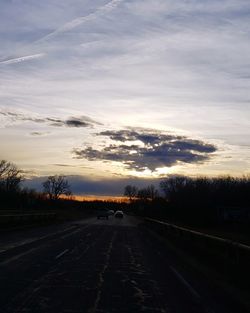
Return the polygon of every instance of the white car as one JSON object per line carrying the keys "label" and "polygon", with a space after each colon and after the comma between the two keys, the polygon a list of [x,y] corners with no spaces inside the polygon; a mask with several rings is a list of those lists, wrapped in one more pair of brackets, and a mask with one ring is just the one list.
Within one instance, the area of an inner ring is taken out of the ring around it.
{"label": "white car", "polygon": [[119,210],[115,212],[114,216],[117,218],[123,218],[124,214],[123,211]]}

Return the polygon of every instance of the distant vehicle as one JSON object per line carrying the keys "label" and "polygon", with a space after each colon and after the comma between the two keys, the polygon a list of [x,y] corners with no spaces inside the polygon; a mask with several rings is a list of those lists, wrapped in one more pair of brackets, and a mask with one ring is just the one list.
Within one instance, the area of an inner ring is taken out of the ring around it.
{"label": "distant vehicle", "polygon": [[108,213],[110,215],[114,215],[114,210],[109,210]]}
{"label": "distant vehicle", "polygon": [[119,210],[115,212],[114,216],[117,218],[123,218],[124,214],[123,215],[123,211]]}
{"label": "distant vehicle", "polygon": [[97,215],[97,219],[108,219],[109,218],[109,214],[108,211],[104,210],[100,211],[99,211]]}

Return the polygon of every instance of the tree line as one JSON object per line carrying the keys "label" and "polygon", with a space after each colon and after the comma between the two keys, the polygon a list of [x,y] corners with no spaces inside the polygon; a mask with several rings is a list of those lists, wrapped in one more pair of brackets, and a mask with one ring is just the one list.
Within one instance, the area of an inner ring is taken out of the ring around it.
{"label": "tree line", "polygon": [[[250,176],[237,177],[227,176],[213,178],[205,177],[190,177],[177,175],[173,175],[162,179],[158,189],[152,184],[143,188],[139,188],[133,185],[127,185],[124,189],[124,195],[128,198],[130,203],[129,208],[131,213],[139,215],[146,216],[173,221],[182,221],[190,223],[214,223],[218,218],[218,211],[221,207],[225,212],[230,211],[232,207],[240,209],[245,209],[246,219],[250,219]],[[32,189],[25,188],[21,187],[24,180],[24,172],[14,164],[3,159],[0,163],[0,209],[14,208],[19,209],[27,209],[37,207],[47,207],[49,203],[57,201],[63,195],[68,196],[72,195],[70,185],[65,176],[57,175],[47,177],[42,184],[43,192],[38,192]]]}
{"label": "tree line", "polygon": [[147,201],[147,200],[151,200],[151,201],[159,197],[159,193],[155,186],[151,184],[151,185],[148,186],[144,188],[138,189],[136,186],[130,185],[125,186],[124,192],[124,196],[128,197],[130,201],[135,200],[135,199]]}
{"label": "tree line", "polygon": [[173,175],[166,178],[162,179],[159,185],[159,191],[153,185],[140,189],[132,185],[125,186],[124,191],[124,196],[128,197],[133,208],[134,212],[140,212],[139,214],[176,221],[182,221],[192,223],[201,223],[205,224],[214,223],[218,221],[220,209],[226,213],[234,208],[240,212],[244,212],[246,218],[250,219],[250,176],[237,177],[225,176],[212,178],[206,177],[196,177],[194,178],[185,176]]}
{"label": "tree line", "polygon": [[43,190],[42,194],[38,192],[33,189],[23,188],[21,183],[25,180],[23,171],[21,170],[14,164],[5,160],[1,160],[0,163],[0,208],[5,209],[13,208],[18,209],[26,209],[30,207],[47,205],[46,202],[48,200],[58,200],[62,195],[71,196],[71,191],[70,186],[65,176],[60,175],[48,176],[42,184]]}

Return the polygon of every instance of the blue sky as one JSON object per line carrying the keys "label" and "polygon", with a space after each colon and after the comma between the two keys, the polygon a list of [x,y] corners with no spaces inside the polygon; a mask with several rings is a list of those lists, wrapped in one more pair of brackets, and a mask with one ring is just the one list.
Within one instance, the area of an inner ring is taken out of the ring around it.
{"label": "blue sky", "polygon": [[117,179],[127,181],[131,176],[144,180],[152,180],[170,174],[205,175],[242,175],[250,172],[250,30],[250,3],[246,0],[197,1],[143,0],[70,0],[54,0],[38,2],[34,0],[2,0],[0,4],[0,139],[1,145],[0,158],[12,161],[25,170],[27,177],[38,177],[53,174],[73,175],[78,181],[111,181]]}

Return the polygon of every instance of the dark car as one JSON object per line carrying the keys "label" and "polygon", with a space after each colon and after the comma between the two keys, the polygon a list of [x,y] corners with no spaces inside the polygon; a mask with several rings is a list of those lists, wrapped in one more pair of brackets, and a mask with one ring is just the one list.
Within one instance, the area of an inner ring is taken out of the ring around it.
{"label": "dark car", "polygon": [[109,218],[109,214],[108,211],[104,210],[100,211],[99,211],[97,215],[97,219],[108,219]]}
{"label": "dark car", "polygon": [[116,211],[114,216],[117,218],[123,218],[124,214],[123,215],[123,211],[119,210],[117,211]]}

